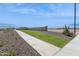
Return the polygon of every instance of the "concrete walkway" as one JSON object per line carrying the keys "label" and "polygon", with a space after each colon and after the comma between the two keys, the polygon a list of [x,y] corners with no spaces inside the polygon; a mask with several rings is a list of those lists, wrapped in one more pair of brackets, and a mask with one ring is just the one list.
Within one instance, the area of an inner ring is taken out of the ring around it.
{"label": "concrete walkway", "polygon": [[79,56],[79,34],[70,42],[63,48],[55,55],[57,56]]}
{"label": "concrete walkway", "polygon": [[56,53],[61,49],[53,45],[48,43],[36,38],[25,33],[21,31],[17,30],[15,30],[24,40],[34,48],[37,52],[43,56],[52,56],[56,54]]}

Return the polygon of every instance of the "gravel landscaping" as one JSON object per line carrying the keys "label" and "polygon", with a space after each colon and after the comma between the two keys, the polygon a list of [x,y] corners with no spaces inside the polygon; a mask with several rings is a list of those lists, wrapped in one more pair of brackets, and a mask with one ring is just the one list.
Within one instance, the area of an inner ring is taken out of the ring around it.
{"label": "gravel landscaping", "polygon": [[26,42],[23,40],[25,39],[23,39],[13,30],[0,30],[0,56],[40,56],[40,54],[35,50]]}

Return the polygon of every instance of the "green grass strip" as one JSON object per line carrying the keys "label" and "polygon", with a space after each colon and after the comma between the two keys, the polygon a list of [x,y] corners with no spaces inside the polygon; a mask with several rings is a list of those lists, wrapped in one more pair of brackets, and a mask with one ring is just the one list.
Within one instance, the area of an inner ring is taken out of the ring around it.
{"label": "green grass strip", "polygon": [[69,41],[69,40],[64,39],[64,38],[52,35],[51,35],[38,31],[25,30],[20,30],[26,33],[39,39],[45,41],[54,45],[61,48],[66,45]]}

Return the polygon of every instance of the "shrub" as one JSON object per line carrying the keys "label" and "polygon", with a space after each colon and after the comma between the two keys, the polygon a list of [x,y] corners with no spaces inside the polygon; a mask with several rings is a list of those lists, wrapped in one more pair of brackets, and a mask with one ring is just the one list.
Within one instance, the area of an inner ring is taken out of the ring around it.
{"label": "shrub", "polygon": [[15,29],[19,30],[29,30],[29,28],[27,27],[20,27]]}
{"label": "shrub", "polygon": [[0,47],[3,47],[3,43],[4,42],[0,41]]}
{"label": "shrub", "polygon": [[68,28],[65,24],[65,27],[63,33],[64,34],[67,36],[73,36],[73,33],[69,31],[69,26]]}
{"label": "shrub", "polygon": [[16,56],[16,54],[14,50],[11,50],[1,53],[2,56]]}

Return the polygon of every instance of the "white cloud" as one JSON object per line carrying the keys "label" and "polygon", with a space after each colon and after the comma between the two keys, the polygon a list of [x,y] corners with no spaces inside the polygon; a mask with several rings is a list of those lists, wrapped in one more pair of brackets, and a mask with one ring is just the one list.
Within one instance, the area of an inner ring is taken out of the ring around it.
{"label": "white cloud", "polygon": [[[73,10],[71,8],[70,9],[67,9],[65,10],[65,9],[62,9],[63,4],[50,4],[49,7],[54,12],[44,11],[44,10],[42,11],[42,10],[38,10],[34,8],[26,8],[26,7],[16,8],[16,7],[13,7],[13,8],[8,8],[8,12],[16,12],[16,13],[20,13],[20,14],[34,14],[34,15],[46,15],[46,16],[69,16],[70,17],[70,16],[73,16],[73,14],[74,13]],[[16,6],[21,6],[22,4],[21,3],[17,3]],[[6,4],[5,4],[6,5]],[[8,4],[7,4],[8,5]],[[7,6],[8,7],[8,6]],[[79,15],[78,16],[79,16]]]}
{"label": "white cloud", "polygon": [[16,8],[8,10],[10,12],[14,12],[24,14],[33,13],[37,11],[34,9],[26,8],[22,8],[16,9],[18,8],[14,9]]}

